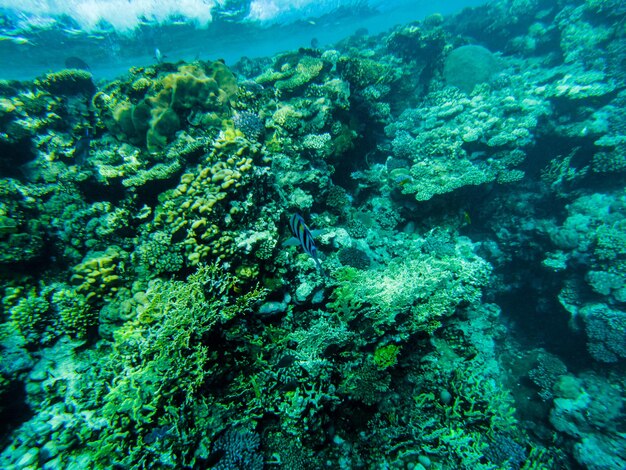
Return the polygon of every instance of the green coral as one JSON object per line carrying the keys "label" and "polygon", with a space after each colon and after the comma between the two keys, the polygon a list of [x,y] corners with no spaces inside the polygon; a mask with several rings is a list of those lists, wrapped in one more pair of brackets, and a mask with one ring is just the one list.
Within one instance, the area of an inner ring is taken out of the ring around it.
{"label": "green coral", "polygon": [[7,289],[2,303],[7,307],[9,321],[24,339],[27,345],[34,346],[41,344],[48,344],[57,336],[57,326],[50,300],[53,288],[49,286],[40,287],[12,288]]}
{"label": "green coral", "polygon": [[[180,66],[177,72],[169,73],[151,83],[145,97],[136,104],[126,99],[115,102],[111,95],[103,95],[96,100],[102,102],[110,117],[107,121],[109,128],[136,144],[145,144],[148,150],[152,152],[159,151],[169,143],[176,132],[180,130],[191,109],[197,108],[203,112],[225,117],[230,105],[230,101],[236,94],[238,89],[234,74],[220,61],[211,63],[198,63]],[[147,89],[147,83],[142,87]]]}
{"label": "green coral", "polygon": [[393,366],[397,363],[397,357],[399,354],[401,348],[393,344],[388,344],[390,345],[381,346],[376,349],[374,353],[373,360],[377,367],[382,370],[386,369]]}
{"label": "green coral", "polygon": [[[327,306],[347,320],[352,322],[358,314],[359,322],[363,322],[381,335],[387,328],[393,328],[403,335],[413,334],[418,331],[428,331],[444,317],[451,315],[460,303],[474,303],[480,299],[482,286],[486,285],[489,278],[490,268],[486,262],[472,253],[471,245],[461,241],[457,249],[464,254],[460,257],[445,257],[441,259],[418,253],[413,253],[402,258],[391,260],[384,269],[371,269],[367,271],[361,271],[351,268],[342,268],[342,277],[332,295],[332,302]],[[404,318],[400,323],[396,318]]]}
{"label": "green coral", "polygon": [[[196,454],[197,447],[207,447],[220,425],[225,408],[216,405],[212,394],[204,392],[222,381],[223,363],[230,354],[218,347],[219,327],[236,317],[240,319],[266,294],[261,290],[252,290],[241,296],[233,296],[234,278],[213,265],[201,267],[185,281],[154,281],[145,294],[145,301],[138,310],[136,319],[128,322],[114,333],[116,358],[120,366],[115,382],[103,398],[103,414],[111,425],[89,451],[95,460],[104,465],[116,464],[133,465],[149,456],[167,467],[191,465],[203,454]],[[148,441],[155,423],[167,430],[168,438],[158,442]],[[119,453],[119,446],[126,450]]]}
{"label": "green coral", "polygon": [[75,69],[68,69],[58,72],[49,73],[35,80],[35,85],[55,94],[63,95],[68,94],[86,93],[93,94],[95,91],[95,86],[92,80],[92,75],[90,71]]}
{"label": "green coral", "polygon": [[346,80],[354,86],[358,88],[365,88],[370,85],[389,83],[397,78],[392,67],[387,67],[383,64],[371,59],[358,57],[342,56],[338,61],[337,66],[342,78]]}
{"label": "green coral", "polygon": [[[619,390],[605,394],[609,413],[599,400],[585,401],[554,439],[544,432],[524,435],[525,421],[516,422],[506,379],[523,377],[529,354],[508,340],[496,306],[482,303],[482,293],[513,295],[533,265],[553,268],[529,286],[548,307],[555,283],[563,281],[562,302],[588,337],[592,358],[616,360],[623,357],[619,334],[626,293],[626,257],[624,253],[623,137],[620,30],[605,19],[618,17],[594,0],[576,6],[569,0],[547,9],[538,0],[517,0],[466,10],[460,17],[434,17],[373,36],[361,31],[329,50],[304,48],[269,59],[243,59],[233,66],[242,87],[223,63],[162,64],[133,68],[125,79],[103,83],[91,102],[70,94],[73,73],[51,74],[29,83],[0,82],[0,141],[4,154],[0,192],[0,245],[3,277],[0,382],[2,398],[14,404],[13,390],[24,388],[32,415],[6,425],[11,438],[0,456],[0,466],[201,468],[221,465],[224,437],[245,429],[262,436],[265,465],[287,468],[496,468],[507,460],[490,461],[487,450],[499,434],[532,450],[542,439],[548,455],[531,455],[522,468],[561,466],[554,441],[586,465],[595,445],[605,451],[623,444],[616,433],[598,433],[621,419]],[[292,212],[300,211],[312,228],[325,229],[315,240],[326,275],[321,277],[306,252],[281,248]],[[470,39],[502,50],[499,73],[477,76],[494,65],[490,52],[481,65],[475,46],[457,48]],[[344,266],[349,250],[367,260],[359,270]],[[519,181],[526,173],[529,180],[501,192],[496,184]],[[547,199],[562,211],[564,223],[543,203]],[[445,77],[470,93],[445,87]],[[586,398],[599,395],[597,388],[585,386]],[[483,253],[498,267],[493,278]],[[461,58],[472,62],[459,78]],[[565,157],[555,155],[568,147],[580,147]],[[456,80],[450,77],[451,60],[457,60]],[[548,238],[555,246],[551,252],[542,251]],[[481,237],[476,245],[459,233]],[[597,458],[615,464],[608,451]]]}
{"label": "green coral", "polygon": [[284,93],[290,93],[307,84],[316,78],[320,73],[324,67],[324,63],[321,59],[309,56],[304,56],[297,63],[294,70],[289,78],[281,79],[275,82],[274,86],[277,91]]}
{"label": "green coral", "polygon": [[52,301],[56,309],[59,313],[60,321],[60,327],[64,329],[70,336],[82,339],[86,338],[90,333],[93,334],[98,325],[99,315],[98,309],[95,308],[88,302],[86,297],[70,287],[63,287],[56,290],[52,296]]}
{"label": "green coral", "polygon": [[467,45],[455,49],[448,54],[445,60],[443,74],[447,83],[458,88],[466,93],[471,93],[476,85],[482,83],[490,81],[500,68],[496,57],[487,49],[481,46],[471,45]]}
{"label": "green coral", "polygon": [[70,280],[77,285],[76,292],[85,296],[86,301],[94,303],[101,303],[108,299],[117,292],[119,284],[122,282],[122,275],[125,269],[125,264],[127,257],[127,252],[116,246],[111,246],[104,251],[100,252],[93,252],[84,258],[82,262],[72,268],[74,273]]}

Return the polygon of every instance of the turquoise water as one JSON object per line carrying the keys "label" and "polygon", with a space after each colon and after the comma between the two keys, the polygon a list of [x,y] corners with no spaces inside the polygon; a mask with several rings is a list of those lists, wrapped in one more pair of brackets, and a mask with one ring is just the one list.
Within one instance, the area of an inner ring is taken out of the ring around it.
{"label": "turquoise water", "polygon": [[245,1],[190,0],[186,2],[0,2],[0,468],[431,469],[626,469],[625,369],[626,359],[626,114],[624,5],[617,1],[541,1],[447,2],[444,10],[425,2]]}

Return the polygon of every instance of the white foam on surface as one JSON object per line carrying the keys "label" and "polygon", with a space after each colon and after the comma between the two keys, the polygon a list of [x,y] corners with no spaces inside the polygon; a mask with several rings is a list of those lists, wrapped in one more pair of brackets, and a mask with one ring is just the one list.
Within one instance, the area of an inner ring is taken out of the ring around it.
{"label": "white foam on surface", "polygon": [[463,7],[480,4],[487,0],[447,0],[443,2],[428,0],[0,0],[0,73],[0,79],[29,79],[50,71],[64,69],[66,58],[76,56],[85,61],[96,78],[113,78],[126,72],[130,67],[154,65],[156,55],[163,55],[168,62],[223,59],[230,65],[245,56],[252,58],[266,56],[315,44],[325,48],[361,29],[375,35],[396,25],[422,19],[435,12],[445,14],[459,11]]}
{"label": "white foam on surface", "polygon": [[21,19],[21,24],[39,27],[43,24],[49,24],[50,19],[60,20],[64,17],[69,17],[82,29],[90,32],[97,31],[105,25],[119,32],[132,31],[145,22],[165,23],[175,18],[184,18],[201,26],[205,26],[212,20],[211,9],[219,4],[218,0],[109,0],[102,1],[94,0],[49,0],[45,1],[29,0],[18,1],[12,0],[0,0],[0,8],[11,10]]}

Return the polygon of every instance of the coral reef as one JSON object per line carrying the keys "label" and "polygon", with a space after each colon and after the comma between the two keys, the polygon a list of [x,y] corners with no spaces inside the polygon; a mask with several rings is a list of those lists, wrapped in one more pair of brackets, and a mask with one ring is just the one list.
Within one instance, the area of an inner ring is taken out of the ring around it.
{"label": "coral reef", "polygon": [[[500,469],[579,468],[615,470],[625,468],[626,258],[626,148],[623,8],[620,2],[581,1],[499,0],[447,17],[438,14],[372,36],[363,30],[333,45],[288,51],[269,58],[246,58],[233,65],[200,60],[133,68],[119,80],[94,82],[90,72],[74,69],[48,73],[32,81],[0,82],[0,415],[2,468],[325,468]],[[289,219],[299,212],[312,231],[290,248]],[[319,260],[309,256],[314,242]]]}

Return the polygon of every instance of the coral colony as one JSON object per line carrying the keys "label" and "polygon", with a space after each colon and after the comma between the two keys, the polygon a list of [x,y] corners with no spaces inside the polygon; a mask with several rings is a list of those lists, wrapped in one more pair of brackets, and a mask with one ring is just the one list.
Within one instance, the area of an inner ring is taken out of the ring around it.
{"label": "coral colony", "polygon": [[[623,4],[617,0],[498,1],[447,17],[437,15],[372,36],[363,31],[331,46],[306,48],[228,65],[220,61],[168,62],[133,68],[116,81],[95,82],[89,69],[70,68],[27,81],[0,81],[0,351],[1,467],[9,469],[190,468],[241,469],[626,469],[626,374],[626,39]],[[284,246],[293,213],[307,223],[300,236],[316,243],[315,260],[305,246]]]}

